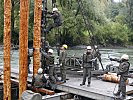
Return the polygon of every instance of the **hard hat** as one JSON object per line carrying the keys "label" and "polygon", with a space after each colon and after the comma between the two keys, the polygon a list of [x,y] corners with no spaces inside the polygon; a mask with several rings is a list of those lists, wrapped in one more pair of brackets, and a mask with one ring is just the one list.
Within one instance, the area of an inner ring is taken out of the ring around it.
{"label": "hard hat", "polygon": [[129,56],[127,54],[123,54],[121,57],[121,59],[129,60]]}
{"label": "hard hat", "polygon": [[68,47],[65,43],[63,46],[66,50]]}
{"label": "hard hat", "polygon": [[58,9],[57,8],[53,8],[53,11],[58,11]]}
{"label": "hard hat", "polygon": [[49,48],[48,53],[52,53],[53,55],[53,51],[54,50],[50,49]]}
{"label": "hard hat", "polygon": [[41,37],[41,40],[45,40],[45,37]]}
{"label": "hard hat", "polygon": [[94,46],[97,50],[98,46],[97,45]]}
{"label": "hard hat", "polygon": [[43,71],[43,69],[41,68],[40,69],[39,67],[38,72],[40,75]]}
{"label": "hard hat", "polygon": [[87,46],[87,50],[91,50],[91,46]]}

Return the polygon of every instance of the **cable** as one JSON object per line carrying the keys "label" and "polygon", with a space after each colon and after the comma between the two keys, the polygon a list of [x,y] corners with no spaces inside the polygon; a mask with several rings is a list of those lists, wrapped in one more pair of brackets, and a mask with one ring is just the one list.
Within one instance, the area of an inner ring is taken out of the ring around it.
{"label": "cable", "polygon": [[[88,32],[91,39],[91,44],[94,48],[95,52],[96,50],[96,49],[94,45],[94,41],[95,39],[94,40],[91,38],[94,38],[93,35],[93,29],[91,24],[88,24],[91,22],[86,18],[83,6],[83,4],[82,0],[77,0],[78,4],[81,9],[82,16],[84,20],[84,22]],[[99,61],[104,72],[104,68],[102,63],[100,59],[98,58]],[[93,40],[93,41],[92,42],[92,40]]]}

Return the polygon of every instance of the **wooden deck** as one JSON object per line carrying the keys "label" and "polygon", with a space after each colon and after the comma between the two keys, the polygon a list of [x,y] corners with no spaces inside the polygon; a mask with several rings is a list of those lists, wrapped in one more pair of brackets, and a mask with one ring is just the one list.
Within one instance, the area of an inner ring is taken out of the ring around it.
{"label": "wooden deck", "polygon": [[[69,79],[66,83],[58,85],[57,88],[59,90],[63,91],[77,95],[83,96],[89,98],[100,100],[113,100],[114,98],[113,92],[115,91],[116,92],[118,88],[118,84],[109,82],[107,82],[94,78],[93,77],[91,83],[90,87],[87,87],[87,82],[86,85],[82,86],[80,86],[80,83],[82,83],[82,76],[78,77],[80,76],[76,77],[68,76],[67,78]],[[127,86],[127,93],[133,93],[133,87],[128,85]],[[16,70],[14,69],[11,75],[13,77],[19,78],[18,77],[18,71],[14,71]],[[32,78],[32,74],[30,74],[28,75],[28,79],[27,81],[31,82]],[[133,99],[131,96],[127,96],[127,99],[125,100],[128,100],[132,98]],[[1,67],[0,70],[2,70]],[[133,83],[133,80],[131,80],[132,81]]]}

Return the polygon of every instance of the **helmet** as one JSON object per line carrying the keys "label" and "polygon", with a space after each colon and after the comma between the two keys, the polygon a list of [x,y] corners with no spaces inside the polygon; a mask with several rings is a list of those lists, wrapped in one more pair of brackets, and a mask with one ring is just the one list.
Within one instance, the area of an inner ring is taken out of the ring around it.
{"label": "helmet", "polygon": [[41,37],[41,40],[45,40],[45,37]]}
{"label": "helmet", "polygon": [[91,50],[91,46],[87,46],[87,50]]}
{"label": "helmet", "polygon": [[127,54],[123,54],[121,57],[121,59],[129,60],[129,56]]}
{"label": "helmet", "polygon": [[52,53],[53,55],[53,51],[54,50],[50,49],[49,48],[48,53]]}
{"label": "helmet", "polygon": [[39,67],[38,72],[40,75],[43,71],[43,69],[41,68],[40,69]]}
{"label": "helmet", "polygon": [[95,46],[94,46],[96,50],[98,47],[96,44]]}
{"label": "helmet", "polygon": [[63,46],[66,50],[68,47],[65,43]]}
{"label": "helmet", "polygon": [[58,11],[58,9],[57,8],[53,8],[53,11]]}

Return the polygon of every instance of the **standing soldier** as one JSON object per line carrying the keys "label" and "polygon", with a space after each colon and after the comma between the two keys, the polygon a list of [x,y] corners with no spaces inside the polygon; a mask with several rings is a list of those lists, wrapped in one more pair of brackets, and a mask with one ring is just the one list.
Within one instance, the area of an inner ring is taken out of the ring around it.
{"label": "standing soldier", "polygon": [[101,61],[101,53],[100,53],[98,48],[95,44],[93,51],[93,55],[95,59],[94,63],[93,61],[94,70],[99,70],[99,65],[97,61],[99,58],[100,63]]}
{"label": "standing soldier", "polygon": [[120,60],[116,58],[115,59],[111,58],[109,59],[112,61],[116,61],[120,63],[118,67],[118,71],[117,75],[120,75],[120,79],[117,93],[113,93],[115,94],[113,95],[120,96],[120,99],[123,100],[125,99],[126,95],[126,85],[127,77],[126,76],[128,75],[130,64],[128,60],[129,60],[129,56],[126,54],[124,54],[122,55]]}
{"label": "standing soldier", "polygon": [[50,30],[51,31],[52,28],[58,27],[62,25],[62,16],[60,12],[59,12],[57,8],[53,8],[53,12],[52,13],[50,12],[47,13],[52,15],[48,17],[47,18],[51,17],[49,18],[53,18],[54,22],[54,23],[49,25],[46,29],[45,31],[47,34]]}
{"label": "standing soldier", "polygon": [[59,58],[59,62],[61,66],[60,66],[61,80],[64,84],[66,81],[66,74],[65,61],[67,55],[66,50],[68,47],[65,43],[63,46],[62,44],[61,51]]}
{"label": "standing soldier", "polygon": [[91,80],[91,73],[92,65],[93,57],[92,50],[91,46],[87,46],[87,52],[83,54],[83,81],[81,85],[80,83],[80,86],[85,85],[87,74],[88,72],[88,85],[86,86],[90,86]]}
{"label": "standing soldier", "polygon": [[53,51],[54,50],[50,49],[49,48],[48,53],[46,53],[42,51],[41,50],[42,54],[46,57],[46,64],[48,65],[49,69],[49,78],[52,84],[53,83],[54,84],[59,81],[59,80],[57,76],[54,64],[54,60]]}

